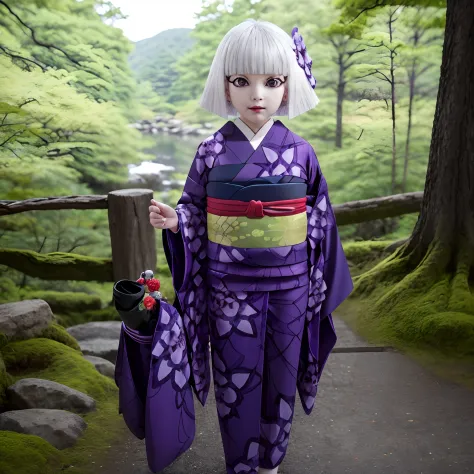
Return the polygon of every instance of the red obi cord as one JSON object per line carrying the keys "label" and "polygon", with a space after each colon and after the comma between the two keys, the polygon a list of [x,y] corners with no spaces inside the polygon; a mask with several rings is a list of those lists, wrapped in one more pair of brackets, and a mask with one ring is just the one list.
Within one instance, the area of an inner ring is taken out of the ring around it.
{"label": "red obi cord", "polygon": [[207,212],[221,216],[245,216],[249,218],[262,218],[265,216],[286,216],[298,214],[306,211],[306,197],[294,199],[277,201],[265,202],[252,200],[249,202],[233,200],[229,200],[207,197]]}

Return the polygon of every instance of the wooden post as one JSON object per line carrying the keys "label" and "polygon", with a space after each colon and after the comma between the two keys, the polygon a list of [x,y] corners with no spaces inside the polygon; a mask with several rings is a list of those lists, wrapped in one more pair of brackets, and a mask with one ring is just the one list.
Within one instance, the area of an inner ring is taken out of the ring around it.
{"label": "wooden post", "polygon": [[108,196],[108,217],[111,241],[114,282],[123,279],[137,280],[141,272],[148,269],[155,271],[157,258],[156,257],[155,230],[149,221],[149,213],[148,209],[154,192],[149,189],[124,189],[110,192]]}

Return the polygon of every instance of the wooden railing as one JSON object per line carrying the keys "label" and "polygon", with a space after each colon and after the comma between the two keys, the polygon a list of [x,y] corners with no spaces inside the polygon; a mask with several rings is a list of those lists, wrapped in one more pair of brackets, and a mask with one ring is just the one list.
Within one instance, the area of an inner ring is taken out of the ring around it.
{"label": "wooden railing", "polygon": [[[71,280],[117,281],[124,278],[135,278],[143,269],[156,267],[156,251],[155,230],[149,223],[148,208],[154,192],[148,189],[126,189],[111,192],[107,195],[92,195],[37,198],[19,201],[0,201],[0,216],[8,215],[35,210],[94,209],[108,209],[108,216],[112,253],[112,259],[103,259],[62,252],[44,254],[22,249],[0,249],[0,264],[8,266],[31,276],[44,279]],[[346,225],[419,212],[424,192],[408,193],[350,202],[333,206],[338,226]]]}

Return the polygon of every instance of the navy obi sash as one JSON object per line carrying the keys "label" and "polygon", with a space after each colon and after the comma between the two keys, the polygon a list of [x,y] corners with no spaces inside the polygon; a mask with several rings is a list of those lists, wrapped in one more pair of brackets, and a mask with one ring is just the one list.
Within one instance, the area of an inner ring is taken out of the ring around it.
{"label": "navy obi sash", "polygon": [[306,196],[307,192],[307,185],[305,180],[299,177],[289,175],[279,176],[256,177],[244,182],[238,181],[232,181],[244,165],[243,163],[238,165],[224,165],[215,167],[210,171],[206,188],[207,195],[210,197],[228,200],[235,200],[248,202],[252,200],[265,201],[273,201],[302,198]]}

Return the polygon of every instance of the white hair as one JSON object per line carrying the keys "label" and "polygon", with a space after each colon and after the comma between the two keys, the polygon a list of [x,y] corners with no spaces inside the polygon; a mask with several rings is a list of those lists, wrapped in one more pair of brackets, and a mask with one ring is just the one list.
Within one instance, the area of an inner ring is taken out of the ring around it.
{"label": "white hair", "polygon": [[200,102],[201,107],[224,118],[231,116],[239,116],[238,112],[231,103],[227,101],[225,91],[226,76],[238,74],[271,74],[287,76],[288,100],[280,106],[274,115],[287,116],[291,119],[313,108],[318,104],[319,100],[314,90],[309,83],[304,71],[298,64],[295,53],[292,48],[293,40],[287,33],[273,23],[248,19],[231,29],[223,38],[217,49]]}

